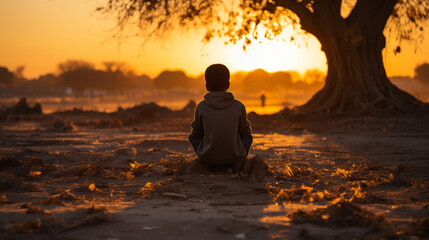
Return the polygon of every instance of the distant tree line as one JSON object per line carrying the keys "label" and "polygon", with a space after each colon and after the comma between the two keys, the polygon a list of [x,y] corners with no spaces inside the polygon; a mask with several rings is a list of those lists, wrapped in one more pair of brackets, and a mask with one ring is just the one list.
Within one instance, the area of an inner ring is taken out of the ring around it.
{"label": "distant tree line", "polygon": [[71,89],[73,93],[79,95],[88,90],[91,92],[95,90],[102,90],[114,93],[134,89],[149,88],[153,87],[152,80],[146,75],[136,75],[126,64],[118,62],[103,62],[103,69],[97,69],[94,64],[85,61],[75,60],[70,60],[57,65],[57,74],[51,73],[39,76],[37,79],[29,80],[23,80],[23,67],[19,67],[13,72],[4,67],[0,67],[0,87],[14,87],[29,90],[40,93],[47,94],[55,92],[63,92],[67,89]]}
{"label": "distant tree line", "polygon": [[14,74],[11,72],[5,67],[0,66],[0,87],[11,86],[13,83],[14,78]]}
{"label": "distant tree line", "polygon": [[[8,68],[0,66],[0,88],[10,87],[23,88],[36,92],[46,94],[57,92],[63,92],[67,89],[71,89],[73,93],[78,95],[88,91],[102,90],[111,93],[120,93],[128,90],[145,89],[159,89],[163,90],[180,89],[190,89],[205,90],[204,79],[202,75],[194,78],[187,75],[182,71],[164,71],[153,79],[146,75],[136,75],[127,64],[118,62],[102,62],[102,69],[97,69],[94,64],[85,61],[71,60],[58,64],[57,69],[57,74],[51,73],[39,76],[39,78],[32,80],[26,80],[23,73],[25,68],[21,66],[14,71],[10,71]],[[240,72],[232,74],[231,79],[231,86],[232,90],[238,90],[246,92],[275,91],[298,91],[317,90],[323,87],[325,78],[325,74],[317,70],[309,70],[302,76],[298,73],[294,71],[282,71],[270,73],[260,69],[249,72]],[[423,83],[429,84],[429,63],[424,63],[415,67],[415,79]]]}
{"label": "distant tree line", "polygon": [[425,84],[428,84],[429,86],[429,63],[425,63],[418,65],[415,69],[415,73],[414,78],[419,81]]}
{"label": "distant tree line", "polygon": [[93,64],[83,61],[68,61],[57,65],[60,73],[58,76],[59,86],[70,88],[74,91],[79,94],[86,90],[104,90],[110,92],[118,92],[132,89],[148,87],[150,79],[148,76],[144,75],[138,76],[123,63],[113,62],[103,62],[104,69],[102,70],[96,69]]}

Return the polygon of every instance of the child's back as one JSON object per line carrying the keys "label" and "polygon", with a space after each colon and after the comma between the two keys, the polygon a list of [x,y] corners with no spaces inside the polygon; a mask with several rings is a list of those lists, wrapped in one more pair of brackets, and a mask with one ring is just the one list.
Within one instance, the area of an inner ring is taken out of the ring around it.
{"label": "child's back", "polygon": [[224,65],[218,64],[210,66],[206,71],[206,87],[209,92],[203,97],[206,99],[199,103],[195,111],[195,116],[194,120],[191,124],[192,132],[189,138],[193,146],[196,153],[202,161],[214,165],[228,165],[246,159],[252,140],[250,123],[247,119],[245,106],[242,103],[235,99],[232,93],[226,91],[229,87],[229,71]]}
{"label": "child's back", "polygon": [[229,92],[210,92],[205,95],[205,100],[199,103],[195,112],[195,119],[191,125],[194,134],[198,134],[203,135],[202,140],[196,150],[197,155],[205,162],[210,164],[223,165],[231,164],[238,161],[246,158],[248,149],[246,149],[240,136],[244,138],[251,133],[250,123],[246,118],[246,111],[244,105],[234,98],[233,94]]}

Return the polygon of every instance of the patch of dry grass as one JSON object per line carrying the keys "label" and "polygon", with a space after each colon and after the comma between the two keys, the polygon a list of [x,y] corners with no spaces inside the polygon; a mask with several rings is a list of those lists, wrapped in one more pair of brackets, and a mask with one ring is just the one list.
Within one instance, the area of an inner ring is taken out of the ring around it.
{"label": "patch of dry grass", "polygon": [[326,208],[321,208],[308,212],[300,210],[295,211],[287,215],[292,221],[292,222],[297,224],[308,223],[338,228],[351,227],[361,227],[368,228],[368,233],[372,231],[383,232],[390,232],[392,231],[390,223],[383,214],[375,214],[356,205],[348,201],[340,200],[334,202]]}
{"label": "patch of dry grass", "polygon": [[338,197],[336,195],[326,190],[320,191],[314,191],[314,188],[307,186],[303,184],[299,187],[293,185],[289,188],[283,188],[272,184],[268,184],[267,189],[270,194],[273,198],[274,201],[279,202],[295,203],[298,202],[304,203],[321,201],[326,200],[332,200]]}

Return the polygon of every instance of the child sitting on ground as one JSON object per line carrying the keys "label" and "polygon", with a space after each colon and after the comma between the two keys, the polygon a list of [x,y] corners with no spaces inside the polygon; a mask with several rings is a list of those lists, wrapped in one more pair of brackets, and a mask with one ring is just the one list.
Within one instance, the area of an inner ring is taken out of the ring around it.
{"label": "child sitting on ground", "polygon": [[250,122],[247,118],[245,106],[239,101],[234,98],[233,94],[227,91],[231,85],[229,81],[230,75],[228,68],[221,64],[213,64],[206,69],[205,74],[206,88],[208,92],[204,97],[205,100],[201,101],[196,107],[194,120],[191,124],[192,132],[189,137],[189,139],[198,158],[188,166],[184,171],[186,173],[198,172],[206,170],[222,170],[231,169],[234,173],[241,172],[250,175],[260,182],[266,174],[267,167],[263,160],[257,157],[247,159],[248,154],[253,140],[251,132],[251,127]]}

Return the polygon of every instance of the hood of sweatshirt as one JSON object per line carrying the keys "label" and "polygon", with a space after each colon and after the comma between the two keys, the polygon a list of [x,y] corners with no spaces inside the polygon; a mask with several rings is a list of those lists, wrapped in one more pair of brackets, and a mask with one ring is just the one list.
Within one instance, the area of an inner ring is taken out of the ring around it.
{"label": "hood of sweatshirt", "polygon": [[213,108],[218,109],[222,109],[228,107],[234,101],[234,97],[232,93],[228,92],[208,92],[204,97],[205,100],[208,105]]}

